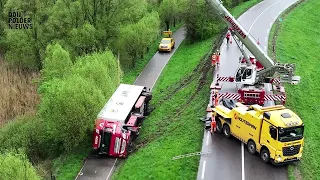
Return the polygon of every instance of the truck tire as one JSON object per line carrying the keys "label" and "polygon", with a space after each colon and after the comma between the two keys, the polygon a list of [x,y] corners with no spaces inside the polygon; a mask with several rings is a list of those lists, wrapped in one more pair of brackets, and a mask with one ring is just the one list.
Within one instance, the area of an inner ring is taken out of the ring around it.
{"label": "truck tire", "polygon": [[224,124],[223,127],[223,133],[225,137],[229,138],[231,135],[231,133],[230,128],[228,124]]}
{"label": "truck tire", "polygon": [[265,163],[267,163],[265,164],[269,163],[270,159],[270,154],[267,148],[263,148],[260,153],[261,160]]}
{"label": "truck tire", "polygon": [[149,92],[143,92],[142,95],[145,96],[146,96],[146,101],[150,101],[152,98],[152,94]]}
{"label": "truck tire", "polygon": [[216,130],[217,133],[222,133],[223,129],[222,124],[220,120],[217,120],[216,123],[217,123]]}
{"label": "truck tire", "polygon": [[247,148],[249,153],[253,155],[256,154],[256,145],[254,141],[253,140],[249,140],[247,144]]}

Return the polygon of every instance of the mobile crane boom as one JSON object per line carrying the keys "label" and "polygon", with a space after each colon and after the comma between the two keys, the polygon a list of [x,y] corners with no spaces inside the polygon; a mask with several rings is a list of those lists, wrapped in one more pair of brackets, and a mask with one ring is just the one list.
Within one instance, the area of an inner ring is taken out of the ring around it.
{"label": "mobile crane boom", "polygon": [[[264,67],[264,69],[257,72],[257,75],[254,83],[265,81],[265,78],[274,76],[273,75],[277,72],[283,75],[282,80],[291,83],[297,83],[301,80],[299,76],[294,76],[295,68],[295,64],[287,64],[275,63],[256,43],[254,39],[240,24],[229,12],[222,4],[221,0],[205,0],[209,5],[216,10],[220,17],[225,21],[229,28],[232,28],[232,34],[236,35],[237,37]],[[250,66],[250,62],[241,47],[240,49],[246,60]]]}

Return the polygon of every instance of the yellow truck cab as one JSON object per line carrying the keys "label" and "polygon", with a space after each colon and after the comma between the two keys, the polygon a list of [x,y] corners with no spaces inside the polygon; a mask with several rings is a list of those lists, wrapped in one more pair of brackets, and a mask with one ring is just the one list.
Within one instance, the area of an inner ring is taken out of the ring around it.
{"label": "yellow truck cab", "polygon": [[279,105],[264,107],[257,105],[252,105],[248,107],[240,103],[236,103],[231,100],[222,99],[219,105],[213,108],[212,109],[212,118],[215,118],[217,126],[216,129],[218,133],[223,133],[227,137],[233,136],[247,145],[249,153],[254,154],[259,153],[262,161],[266,163],[270,162],[273,164],[280,164],[297,161],[301,160],[304,143],[304,124],[297,114],[281,105]]}
{"label": "yellow truck cab", "polygon": [[172,31],[170,31],[170,29],[167,31],[163,31],[163,35],[164,37],[161,41],[159,45],[159,46],[158,50],[161,51],[170,51],[168,52],[172,51],[172,48],[173,50],[175,44],[175,40],[172,37]]}

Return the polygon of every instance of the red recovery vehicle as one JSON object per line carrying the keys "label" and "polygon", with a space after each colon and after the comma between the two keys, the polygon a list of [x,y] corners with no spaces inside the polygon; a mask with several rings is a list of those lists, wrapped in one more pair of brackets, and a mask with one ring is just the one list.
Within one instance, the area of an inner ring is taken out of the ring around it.
{"label": "red recovery vehicle", "polygon": [[93,147],[95,151],[99,154],[106,154],[113,157],[121,157],[126,158],[131,149],[134,141],[138,136],[140,128],[144,119],[144,117],[148,115],[150,111],[149,108],[149,103],[152,98],[151,92],[147,92],[146,87],[142,86],[124,84],[120,84],[120,85],[105,105],[98,115],[95,124],[95,128],[93,134]]}
{"label": "red recovery vehicle", "polygon": [[[273,61],[260,47],[254,39],[229,12],[222,4],[221,0],[205,0],[215,10],[228,26],[231,34],[242,54],[242,55],[239,59],[239,66],[234,76],[232,77],[217,77],[215,82],[213,82],[210,88],[213,92],[222,88],[218,81],[222,81],[236,84],[236,92],[226,93],[219,94],[219,98],[224,98],[237,100],[245,104],[256,104],[263,105],[265,101],[280,101],[283,105],[286,100],[285,90],[281,83],[284,82],[295,84],[300,83],[300,76],[295,76],[295,64],[287,63],[285,64]],[[272,82],[273,93],[278,93],[276,94],[268,94],[265,89],[265,85],[267,85]],[[242,45],[252,54],[252,56],[248,56]]]}

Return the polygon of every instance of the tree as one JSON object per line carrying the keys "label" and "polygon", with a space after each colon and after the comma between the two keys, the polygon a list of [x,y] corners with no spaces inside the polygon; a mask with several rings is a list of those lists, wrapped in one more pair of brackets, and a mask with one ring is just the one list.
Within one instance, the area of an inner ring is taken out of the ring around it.
{"label": "tree", "polygon": [[21,179],[36,180],[40,180],[41,178],[37,175],[36,170],[29,161],[27,157],[24,153],[20,151],[16,152],[11,152],[7,151],[7,152],[0,154],[0,169],[1,179]]}
{"label": "tree", "polygon": [[177,7],[177,5],[176,0],[163,0],[160,6],[159,11],[162,22],[164,22],[166,26],[166,30],[168,30],[173,19],[173,15],[175,14],[175,10]]}
{"label": "tree", "polygon": [[71,74],[79,76],[90,82],[91,82],[101,91],[103,95],[107,98],[111,97],[111,96],[120,83],[120,80],[122,75],[122,71],[118,65],[118,62],[110,50],[100,53],[95,53],[83,57],[79,57],[73,68],[71,70]]}
{"label": "tree", "polygon": [[[39,88],[39,91],[42,96],[38,112],[41,118],[45,120],[46,130],[50,137],[54,137],[53,144],[57,146],[61,145],[62,149],[59,151],[68,151],[72,150],[81,144],[88,136],[87,132],[91,132],[96,116],[107,100],[113,93],[119,84],[121,76],[121,71],[117,61],[110,50],[103,53],[96,53],[83,57],[78,58],[75,63],[70,69],[71,72],[61,78],[53,78],[48,81],[43,82]],[[49,49],[48,52],[50,52],[54,55],[55,51]]]}
{"label": "tree", "polygon": [[159,10],[160,17],[162,22],[164,22],[166,26],[166,30],[168,30],[170,28],[170,24],[173,24],[174,28],[175,27],[177,19],[182,18],[183,13],[184,13],[186,8],[187,0],[163,0],[160,5]]}
{"label": "tree", "polygon": [[42,97],[39,110],[39,114],[45,121],[49,135],[49,136],[54,137],[54,144],[56,145],[61,144],[62,151],[70,151],[74,149],[82,143],[86,139],[88,131],[92,130],[95,118],[106,99],[98,88],[91,82],[87,81],[81,77],[75,75],[71,75],[63,79],[54,79],[48,82],[43,83],[46,89]]}
{"label": "tree", "polygon": [[120,30],[120,36],[118,40],[115,45],[120,52],[121,56],[121,62],[123,66],[128,67],[135,67],[135,62],[139,56],[142,56],[145,52],[147,48],[151,43],[155,41],[158,36],[160,23],[159,16],[157,12],[151,12],[146,15],[138,22],[134,24],[130,24],[126,26],[123,26]]}
{"label": "tree", "polygon": [[62,78],[70,69],[72,65],[72,61],[71,61],[69,53],[62,48],[59,44],[57,44],[51,45],[51,44],[47,46],[46,51],[47,56],[46,57],[43,63],[42,76],[43,81],[48,81],[54,78]]}
{"label": "tree", "polygon": [[83,55],[88,54],[94,52],[97,48],[96,46],[98,43],[96,36],[96,30],[94,26],[90,24],[86,23],[82,26],[77,28],[73,28],[70,33],[70,43],[75,50],[78,56],[79,55]]}
{"label": "tree", "polygon": [[[6,30],[6,43],[8,46],[8,51],[6,54],[6,59],[14,64],[18,63],[29,68],[38,69],[38,70],[42,69],[42,63],[41,61],[44,55],[45,48],[48,40],[44,33],[44,28],[43,24],[47,19],[47,11],[51,6],[53,2],[49,0],[38,1],[32,0],[8,0],[5,6],[5,13],[8,13],[11,9],[15,9],[27,11],[28,17],[32,19],[32,29],[19,30],[9,29]],[[12,36],[19,36],[20,40],[15,41],[17,38]],[[26,45],[31,47],[25,47]],[[20,54],[17,56],[15,55]]]}
{"label": "tree", "polygon": [[198,0],[190,0],[188,7],[185,13],[185,18],[187,33],[185,38],[191,42],[193,42],[209,38],[210,37],[214,34],[218,33],[219,29],[218,26],[218,22],[221,21],[220,18],[218,18],[213,9],[212,9],[202,0],[196,1]]}

